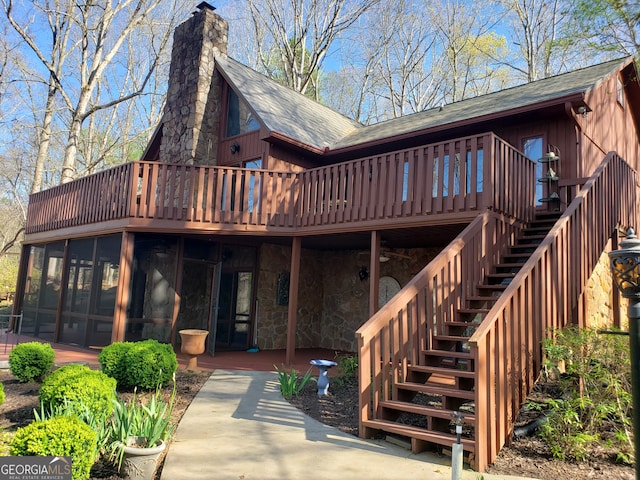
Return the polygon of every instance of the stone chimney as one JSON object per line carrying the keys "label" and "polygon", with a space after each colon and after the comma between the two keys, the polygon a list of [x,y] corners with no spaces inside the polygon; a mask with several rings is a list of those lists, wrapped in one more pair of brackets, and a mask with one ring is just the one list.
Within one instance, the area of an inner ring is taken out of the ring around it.
{"label": "stone chimney", "polygon": [[160,161],[170,163],[215,165],[216,161],[219,129],[221,79],[218,74],[214,75],[215,56],[226,55],[228,35],[228,23],[214,12],[215,8],[203,1],[198,6],[192,17],[180,25],[175,29],[166,103],[163,116],[163,124],[162,141],[160,147]]}

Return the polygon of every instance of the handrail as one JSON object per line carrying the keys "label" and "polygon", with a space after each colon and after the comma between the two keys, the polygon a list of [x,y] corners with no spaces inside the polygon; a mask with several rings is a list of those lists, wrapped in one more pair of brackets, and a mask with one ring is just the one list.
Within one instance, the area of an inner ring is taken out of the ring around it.
{"label": "handrail", "polygon": [[388,382],[401,382],[405,377],[407,364],[420,365],[421,352],[431,347],[434,334],[443,331],[444,324],[454,320],[455,311],[462,307],[462,299],[477,294],[477,286],[482,282],[490,267],[499,261],[508,244],[521,229],[518,223],[490,210],[486,210],[461,232],[456,239],[415,276],[406,286],[362,326],[356,332],[359,353],[360,377],[360,431],[362,436],[367,436],[363,422],[372,418],[381,400],[391,400],[394,393]]}
{"label": "handrail", "polygon": [[580,306],[580,297],[597,262],[617,226],[621,223],[628,225],[635,221],[636,195],[636,173],[613,151],[603,161],[575,198],[550,232],[538,247],[488,313],[469,341],[477,370],[475,400],[476,422],[476,457],[481,471],[496,458],[498,452],[512,432],[513,424],[522,403],[533,387],[541,367],[542,357],[541,341],[550,330],[561,328],[571,323],[583,324],[585,313]]}
{"label": "handrail", "polygon": [[309,227],[340,225],[346,228],[355,223],[482,211],[486,208],[527,221],[533,213],[531,201],[535,184],[535,164],[491,132],[298,172],[177,164],[142,161],[126,164],[30,195],[26,234],[108,221],[128,219],[159,220],[165,228],[168,221],[193,228],[243,228],[263,233],[271,229],[301,231]]}

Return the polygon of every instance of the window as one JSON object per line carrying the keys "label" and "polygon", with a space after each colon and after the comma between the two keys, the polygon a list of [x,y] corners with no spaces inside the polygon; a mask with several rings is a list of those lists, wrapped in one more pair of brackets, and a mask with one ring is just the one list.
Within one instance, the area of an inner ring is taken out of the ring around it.
{"label": "window", "polygon": [[543,178],[544,174],[543,169],[544,165],[538,161],[543,155],[543,136],[538,136],[536,137],[531,137],[523,140],[523,152],[528,158],[536,162],[536,184],[535,190],[536,196],[536,201],[539,202],[544,196],[544,185],[537,181],[538,178]]}
{"label": "window", "polygon": [[249,108],[246,103],[242,101],[232,89],[229,89],[228,94],[226,132],[226,137],[230,137],[254,131],[259,130],[260,125]]}
{"label": "window", "polygon": [[622,82],[619,77],[616,80],[617,86],[616,84],[617,100],[618,104],[624,107],[624,87]]}

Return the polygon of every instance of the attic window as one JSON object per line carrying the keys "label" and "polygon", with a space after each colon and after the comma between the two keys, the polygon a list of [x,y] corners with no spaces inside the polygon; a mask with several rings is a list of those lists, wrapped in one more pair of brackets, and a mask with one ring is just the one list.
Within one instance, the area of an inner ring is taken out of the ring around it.
{"label": "attic window", "polygon": [[617,95],[617,100],[618,104],[624,107],[624,90],[622,81],[618,78],[616,79]]}
{"label": "attic window", "polygon": [[230,87],[228,95],[226,126],[226,137],[230,137],[254,131],[259,130],[260,125],[253,115],[246,103],[241,100],[235,92]]}

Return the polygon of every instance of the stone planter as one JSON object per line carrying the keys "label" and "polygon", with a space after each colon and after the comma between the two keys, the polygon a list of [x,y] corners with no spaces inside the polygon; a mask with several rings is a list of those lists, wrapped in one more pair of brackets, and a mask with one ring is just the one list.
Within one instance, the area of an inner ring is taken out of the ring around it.
{"label": "stone planter", "polygon": [[205,340],[209,332],[207,330],[195,329],[185,329],[179,331],[181,339],[181,352],[189,355],[189,358],[187,366],[187,370],[197,370],[197,356],[205,352]]}
{"label": "stone planter", "polygon": [[124,447],[124,454],[122,466],[122,472],[127,480],[153,480],[159,458],[166,446],[165,442],[161,441],[157,446],[146,448],[134,446],[128,446]]}

